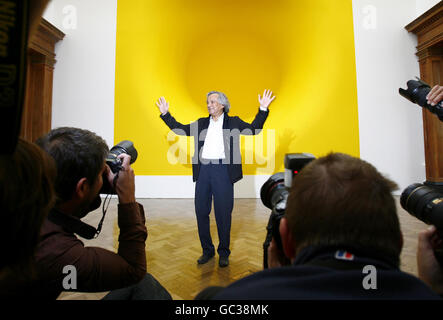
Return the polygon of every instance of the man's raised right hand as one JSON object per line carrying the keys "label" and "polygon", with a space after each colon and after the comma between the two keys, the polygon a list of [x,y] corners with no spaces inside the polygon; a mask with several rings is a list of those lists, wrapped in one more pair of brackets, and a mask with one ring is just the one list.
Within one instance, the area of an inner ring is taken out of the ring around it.
{"label": "man's raised right hand", "polygon": [[168,111],[169,107],[169,103],[167,103],[164,97],[161,97],[156,103],[156,104],[160,111],[162,115],[165,115]]}

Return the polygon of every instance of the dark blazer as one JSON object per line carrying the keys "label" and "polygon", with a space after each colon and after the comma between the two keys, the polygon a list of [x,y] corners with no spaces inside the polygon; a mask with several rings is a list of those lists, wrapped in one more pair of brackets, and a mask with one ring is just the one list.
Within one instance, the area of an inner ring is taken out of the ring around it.
{"label": "dark blazer", "polygon": [[[270,111],[261,111],[260,109],[252,123],[246,123],[237,116],[231,117],[226,113],[224,114],[223,127],[223,133],[226,159],[222,162],[227,164],[231,182],[234,183],[242,179],[242,170],[239,134],[248,135],[255,135],[260,133]],[[209,125],[210,117],[201,118],[190,124],[184,125],[176,121],[169,112],[160,116],[169,128],[179,135],[194,136],[194,156],[192,160],[193,176],[193,182],[197,181],[199,173],[200,166],[202,162],[201,154]]]}

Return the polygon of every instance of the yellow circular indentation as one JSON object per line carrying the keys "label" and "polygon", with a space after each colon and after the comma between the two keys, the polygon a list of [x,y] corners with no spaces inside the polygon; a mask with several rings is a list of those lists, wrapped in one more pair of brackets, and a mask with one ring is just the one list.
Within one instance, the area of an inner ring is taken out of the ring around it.
{"label": "yellow circular indentation", "polygon": [[280,89],[283,75],[282,61],[272,42],[260,35],[245,30],[231,29],[214,29],[209,32],[201,33],[193,37],[189,44],[188,50],[184,52],[185,56],[182,60],[181,77],[183,84],[191,98],[198,105],[205,105],[206,93],[212,90],[223,91],[227,96],[231,103],[233,113],[240,115],[244,114],[250,116],[255,115],[258,105],[258,93],[262,94],[264,89],[272,89],[275,93]]}

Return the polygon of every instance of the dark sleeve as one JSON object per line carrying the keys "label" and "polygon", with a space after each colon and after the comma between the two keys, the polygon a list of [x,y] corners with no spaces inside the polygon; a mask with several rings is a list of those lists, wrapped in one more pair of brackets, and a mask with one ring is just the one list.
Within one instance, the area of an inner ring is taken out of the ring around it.
{"label": "dark sleeve", "polygon": [[240,131],[241,134],[246,135],[255,135],[260,133],[269,114],[269,110],[267,111],[259,110],[259,111],[256,116],[252,123],[248,123],[244,121],[237,117],[237,127]]}
{"label": "dark sleeve", "polygon": [[118,225],[120,229],[118,253],[96,247],[84,247],[83,243],[78,239],[63,256],[62,260],[67,264],[75,265],[77,272],[77,291],[88,292],[94,292],[107,291],[127,287],[141,281],[146,274],[146,262],[145,243],[147,236],[147,230],[145,224],[145,220],[143,207],[139,203],[118,204]]}
{"label": "dark sleeve", "polygon": [[191,135],[191,128],[190,130],[191,125],[189,124],[185,125],[178,122],[175,119],[168,111],[165,115],[160,115],[160,117],[166,124],[166,125],[178,135],[182,135],[189,136]]}

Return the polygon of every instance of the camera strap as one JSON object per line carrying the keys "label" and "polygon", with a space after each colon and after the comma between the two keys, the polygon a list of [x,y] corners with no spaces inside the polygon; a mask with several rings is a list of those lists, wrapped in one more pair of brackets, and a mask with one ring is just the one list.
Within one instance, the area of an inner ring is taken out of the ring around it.
{"label": "camera strap", "polygon": [[[102,210],[102,217],[98,225],[94,238],[97,238],[101,231],[102,227],[105,217],[106,213],[110,203],[111,199],[110,194],[106,195],[105,199],[103,203]],[[106,210],[105,208],[106,205]]]}
{"label": "camera strap", "polygon": [[84,238],[89,240],[94,238],[97,232],[95,228],[83,222],[78,218],[71,215],[66,214],[60,211],[54,209],[48,214],[48,219],[52,222],[64,228],[68,232],[75,233]]}
{"label": "camera strap", "polygon": [[24,103],[27,65],[26,66],[27,54],[28,28],[29,0],[21,0],[19,1],[1,1],[0,10],[0,37],[3,41],[0,41],[0,111],[1,115],[0,122],[0,135],[3,140],[2,147],[0,151],[1,154],[10,154],[14,152],[18,139],[21,123],[21,117]]}
{"label": "camera strap", "polygon": [[54,209],[49,213],[48,218],[50,221],[62,227],[69,232],[75,233],[84,238],[90,240],[94,238],[97,238],[101,231],[105,216],[110,203],[111,198],[108,194],[103,202],[102,211],[103,214],[101,219],[97,228],[95,228],[83,222],[78,218],[71,215],[66,214],[60,211]]}
{"label": "camera strap", "polygon": [[[107,211],[111,200],[111,194],[107,194],[103,203],[102,210],[102,214],[103,214],[101,219],[96,230],[94,237],[97,238],[101,231],[106,214]],[[119,172],[118,170],[113,180],[113,188],[115,191],[116,187],[116,183],[119,175],[120,170]]]}

